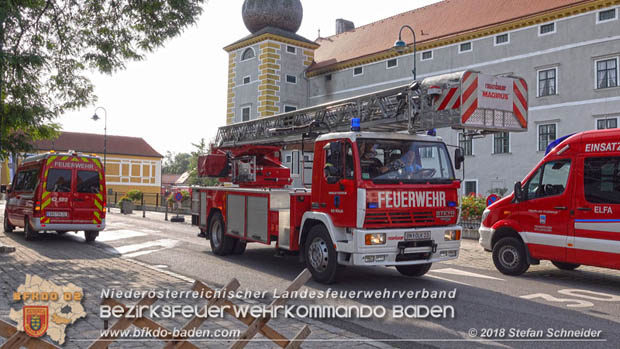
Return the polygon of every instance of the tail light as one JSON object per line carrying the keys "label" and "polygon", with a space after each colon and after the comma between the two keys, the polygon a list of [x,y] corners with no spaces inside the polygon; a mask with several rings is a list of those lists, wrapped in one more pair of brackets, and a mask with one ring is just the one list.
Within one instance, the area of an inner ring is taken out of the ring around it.
{"label": "tail light", "polygon": [[41,203],[40,201],[36,201],[35,204],[34,210],[37,211],[41,211]]}

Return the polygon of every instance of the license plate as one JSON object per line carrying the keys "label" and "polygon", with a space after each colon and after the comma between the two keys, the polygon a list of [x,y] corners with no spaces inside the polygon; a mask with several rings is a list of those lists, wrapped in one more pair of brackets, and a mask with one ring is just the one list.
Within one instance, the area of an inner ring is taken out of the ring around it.
{"label": "license plate", "polygon": [[430,240],[431,236],[431,232],[429,231],[422,231],[418,232],[406,232],[405,235],[405,240]]}
{"label": "license plate", "polygon": [[46,211],[46,216],[49,217],[67,217],[68,215],[68,213],[64,211],[48,211],[47,213]]}

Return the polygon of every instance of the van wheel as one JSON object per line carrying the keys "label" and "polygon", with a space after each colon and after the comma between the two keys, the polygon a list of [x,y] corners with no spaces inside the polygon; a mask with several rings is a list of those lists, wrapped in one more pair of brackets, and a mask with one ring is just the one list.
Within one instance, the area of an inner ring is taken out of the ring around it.
{"label": "van wheel", "polygon": [[8,213],[6,211],[4,214],[4,218],[3,229],[5,233],[11,233],[14,231],[15,227],[9,223],[8,217]]}
{"label": "van wheel", "polygon": [[33,241],[38,235],[38,233],[37,232],[33,230],[28,218],[26,216],[24,224],[24,232],[25,240],[28,241]]}
{"label": "van wheel", "polygon": [[209,230],[211,250],[217,255],[224,256],[230,254],[233,250],[235,242],[235,239],[229,236],[225,235],[225,227],[221,213],[217,212],[213,216],[211,220]]}
{"label": "van wheel", "polygon": [[496,267],[503,274],[516,276],[522,274],[529,269],[530,265],[527,260],[525,249],[525,247],[522,242],[515,238],[509,237],[505,237],[498,241],[493,248],[493,260]]}
{"label": "van wheel", "polygon": [[570,263],[558,262],[552,261],[552,264],[558,268],[558,269],[565,270],[573,270],[579,267],[581,265],[579,264],[574,264]]}
{"label": "van wheel", "polygon": [[95,241],[98,236],[99,232],[97,231],[85,231],[85,238],[86,242],[91,242]]}
{"label": "van wheel", "polygon": [[311,272],[315,280],[324,284],[329,284],[335,282],[337,267],[337,255],[331,239],[325,227],[321,224],[315,226],[310,230],[304,246],[305,262],[307,267]]}
{"label": "van wheel", "polygon": [[235,242],[232,252],[232,254],[237,255],[242,255],[245,251],[247,246],[247,242],[241,241],[240,239],[236,239]]}
{"label": "van wheel", "polygon": [[408,265],[396,265],[396,269],[402,274],[406,276],[415,277],[419,277],[425,275],[430,269],[432,265],[432,263],[426,263],[428,264]]}

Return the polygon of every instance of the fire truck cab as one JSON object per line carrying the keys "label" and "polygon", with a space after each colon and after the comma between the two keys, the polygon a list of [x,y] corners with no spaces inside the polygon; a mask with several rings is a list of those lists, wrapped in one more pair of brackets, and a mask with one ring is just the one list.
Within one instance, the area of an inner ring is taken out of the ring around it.
{"label": "fire truck cab", "polygon": [[515,190],[511,195],[496,202],[484,211],[480,231],[480,244],[487,250],[492,250],[494,263],[500,272],[510,275],[519,275],[525,272],[531,264],[538,264],[540,260],[550,260],[558,269],[571,270],[583,265],[620,269],[620,129],[581,132],[570,137],[554,147],[522,181],[515,184]]}
{"label": "fire truck cab", "polygon": [[55,231],[59,234],[63,234],[69,231],[84,231],[86,241],[90,242],[95,240],[101,230],[105,229],[105,208],[106,204],[104,175],[101,161],[98,157],[85,155],[71,151],[67,153],[48,153],[32,156],[25,159],[19,166],[8,191],[6,208],[4,214],[4,232],[11,232],[17,227],[23,228],[26,240],[33,240],[39,232],[48,231]]}

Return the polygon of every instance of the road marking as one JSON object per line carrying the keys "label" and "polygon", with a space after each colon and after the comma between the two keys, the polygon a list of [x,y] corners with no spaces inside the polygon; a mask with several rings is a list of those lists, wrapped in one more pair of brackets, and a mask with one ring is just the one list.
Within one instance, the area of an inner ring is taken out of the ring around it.
{"label": "road marking", "polygon": [[[177,245],[179,242],[178,240],[168,239],[162,239],[160,240],[150,241],[142,243],[128,245],[124,246],[114,247],[109,247],[105,249],[111,253],[124,255],[133,252],[153,247],[158,247],[171,248]],[[148,253],[155,252],[152,251]]]}
{"label": "road marking", "polygon": [[466,271],[450,268],[444,268],[440,269],[434,269],[430,272],[443,273],[445,274],[456,275],[474,277],[478,278],[494,280],[505,281],[504,279],[498,278],[493,277]]}
{"label": "road marking", "polygon": [[452,280],[444,278],[438,276],[426,274],[428,275],[425,276],[437,279],[444,281],[446,281],[463,285],[468,286],[472,286],[472,285],[462,282]]}
{"label": "road marking", "polygon": [[119,240],[142,236],[146,235],[145,233],[137,231],[127,230],[105,230],[99,233],[101,234],[97,237],[97,241],[104,242],[114,241]]}
{"label": "road marking", "polygon": [[146,229],[142,229],[139,231],[141,231],[148,234],[158,233],[162,231],[158,230]]}
{"label": "road marking", "polygon": [[122,255],[122,258],[134,258],[140,256],[157,252],[162,251],[168,249],[166,248],[159,248],[161,249],[148,250],[144,251],[140,251],[132,253]]}

